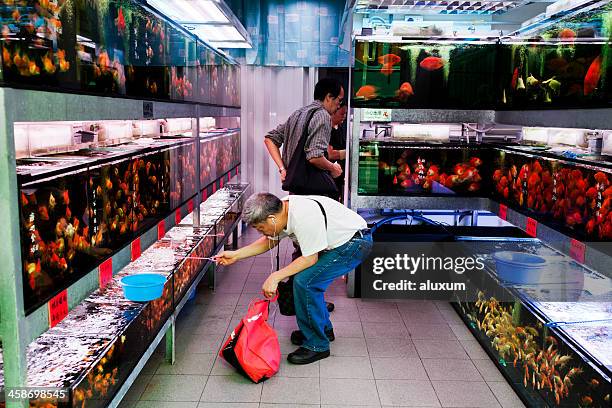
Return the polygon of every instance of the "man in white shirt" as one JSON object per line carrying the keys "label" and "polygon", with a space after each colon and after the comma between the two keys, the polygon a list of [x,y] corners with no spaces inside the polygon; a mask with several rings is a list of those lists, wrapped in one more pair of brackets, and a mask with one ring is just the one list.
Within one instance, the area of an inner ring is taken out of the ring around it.
{"label": "man in white shirt", "polygon": [[324,299],[324,292],[334,279],[344,275],[360,264],[370,252],[372,247],[372,239],[365,220],[358,214],[332,199],[321,196],[305,196],[291,195],[281,199],[269,193],[259,193],[250,197],[244,206],[242,219],[265,236],[247,246],[234,251],[224,251],[215,258],[220,265],[229,265],[239,260],[261,254],[276,246],[282,238],[289,237],[300,246],[302,255],[288,265],[273,273],[267,278],[262,287],[265,296],[269,298],[275,296],[279,282],[290,276],[295,275],[293,287],[297,322],[300,330],[292,333],[291,342],[301,346],[287,357],[290,362],[296,364],[308,364],[329,356],[329,342],[334,339],[333,329]]}

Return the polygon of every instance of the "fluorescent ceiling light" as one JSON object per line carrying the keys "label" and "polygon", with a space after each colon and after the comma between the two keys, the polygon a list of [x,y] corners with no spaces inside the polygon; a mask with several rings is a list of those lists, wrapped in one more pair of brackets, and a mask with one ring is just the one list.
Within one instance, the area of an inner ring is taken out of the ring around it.
{"label": "fluorescent ceiling light", "polygon": [[251,44],[248,43],[244,41],[233,42],[217,41],[212,41],[211,40],[210,45],[216,48],[241,48],[248,49],[252,48]]}
{"label": "fluorescent ceiling light", "polygon": [[169,17],[180,23],[185,22],[197,22],[229,23],[229,19],[225,15],[220,9],[215,1],[209,0],[147,0],[147,3]]}
{"label": "fluorescent ceiling light", "polygon": [[195,26],[185,25],[186,28],[199,37],[208,42],[233,41],[245,41],[244,37],[240,34],[236,28],[230,25],[219,26],[211,25],[193,25]]}

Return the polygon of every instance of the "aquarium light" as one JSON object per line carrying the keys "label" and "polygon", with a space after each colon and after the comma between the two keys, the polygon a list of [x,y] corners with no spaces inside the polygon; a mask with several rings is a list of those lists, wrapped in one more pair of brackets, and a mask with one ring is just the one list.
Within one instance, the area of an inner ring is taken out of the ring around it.
{"label": "aquarium light", "polygon": [[221,11],[217,1],[207,0],[147,0],[147,3],[169,17],[180,23],[187,21],[196,21],[200,23],[230,23],[229,18]]}

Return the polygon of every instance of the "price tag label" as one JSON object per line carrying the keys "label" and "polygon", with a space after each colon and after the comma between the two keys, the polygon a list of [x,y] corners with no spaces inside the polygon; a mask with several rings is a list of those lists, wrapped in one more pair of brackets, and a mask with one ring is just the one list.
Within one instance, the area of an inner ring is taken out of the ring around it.
{"label": "price tag label", "polygon": [[178,208],[175,212],[175,225],[178,225],[182,219],[181,214],[180,208]]}
{"label": "price tag label", "polygon": [[140,237],[137,237],[131,244],[131,261],[134,261],[139,258],[141,254],[141,250]]}
{"label": "price tag label", "polygon": [[584,263],[585,262],[585,258],[586,246],[585,244],[575,239],[572,239],[570,243],[570,256],[575,260],[580,263]]}
{"label": "price tag label", "polygon": [[391,109],[363,109],[362,116],[362,121],[388,122],[391,121],[392,111]]}
{"label": "price tag label", "polygon": [[505,221],[506,219],[507,221],[507,206],[503,204],[500,204],[499,211],[499,218]]}
{"label": "price tag label", "polygon": [[194,202],[193,204],[193,199],[190,199],[188,202],[187,207],[188,205],[188,211],[189,213],[193,212]]}
{"label": "price tag label", "polygon": [[68,313],[68,307],[67,290],[63,290],[63,291],[51,299],[48,304],[49,320],[49,327],[51,328],[57,325]]}
{"label": "price tag label", "polygon": [[217,189],[216,184],[216,182],[214,182],[212,186],[212,192],[215,193]]}
{"label": "price tag label", "polygon": [[526,230],[527,234],[531,236],[532,237],[536,237],[537,235],[537,228],[538,222],[534,219],[529,217],[528,219],[527,217]]}
{"label": "price tag label", "polygon": [[224,183],[224,180],[225,176],[223,176],[220,180],[220,188],[222,188]]}
{"label": "price tag label", "polygon": [[207,200],[208,196],[208,190],[206,189],[204,189],[202,195],[202,199],[203,201]]}
{"label": "price tag label", "polygon": [[99,266],[99,284],[100,288],[104,288],[112,279],[113,275],[112,266],[112,258],[110,258],[105,261]]}
{"label": "price tag label", "polygon": [[159,240],[163,238],[165,234],[165,220],[161,220],[157,225],[158,239]]}

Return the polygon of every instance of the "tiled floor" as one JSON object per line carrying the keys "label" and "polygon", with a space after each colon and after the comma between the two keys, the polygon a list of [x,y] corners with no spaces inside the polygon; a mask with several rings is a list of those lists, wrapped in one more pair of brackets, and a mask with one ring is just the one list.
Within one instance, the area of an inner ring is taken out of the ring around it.
{"label": "tiled floor", "polygon": [[[295,319],[276,314],[271,317],[278,334],[283,357],[279,374],[262,384],[252,384],[217,356],[221,344],[243,315],[249,302],[260,293],[261,284],[270,270],[270,255],[265,254],[219,270],[216,292],[200,287],[196,300],[184,309],[177,323],[177,362],[173,366],[164,362],[161,351],[154,355],[121,404],[121,408],[210,408],[354,407],[378,407],[395,406],[418,407],[524,407],[522,403],[449,304],[434,302],[378,302],[346,298],[343,281],[334,283],[325,296],[337,305],[332,317],[336,338],[331,347],[331,357],[309,365],[297,366],[286,363],[286,354],[296,349],[289,341],[290,332],[296,329]],[[281,245],[281,263],[290,261],[292,247],[287,239]],[[241,238],[240,242],[250,242],[258,236],[250,230]]]}

